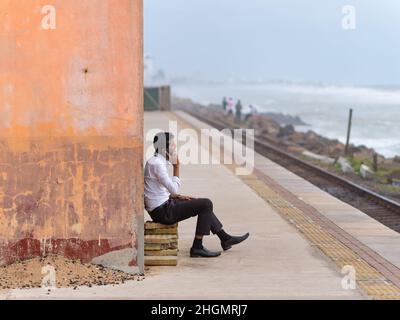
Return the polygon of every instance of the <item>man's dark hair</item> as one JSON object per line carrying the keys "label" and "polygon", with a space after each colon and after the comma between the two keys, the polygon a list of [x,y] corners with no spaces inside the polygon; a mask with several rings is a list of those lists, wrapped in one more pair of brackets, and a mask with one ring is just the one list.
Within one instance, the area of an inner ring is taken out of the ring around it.
{"label": "man's dark hair", "polygon": [[153,142],[153,145],[155,149],[155,152],[161,154],[161,155],[165,155],[170,152],[169,151],[169,145],[171,140],[173,140],[174,136],[172,133],[166,132],[160,132],[155,135]]}

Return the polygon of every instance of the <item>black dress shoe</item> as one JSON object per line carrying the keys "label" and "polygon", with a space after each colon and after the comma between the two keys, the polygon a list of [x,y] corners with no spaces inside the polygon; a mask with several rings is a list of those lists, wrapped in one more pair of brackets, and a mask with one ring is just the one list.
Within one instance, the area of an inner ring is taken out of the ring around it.
{"label": "black dress shoe", "polygon": [[225,241],[222,241],[221,244],[222,247],[225,251],[230,249],[232,246],[240,243],[247,239],[249,237],[249,233],[244,234],[246,235],[238,236],[231,236],[231,238]]}
{"label": "black dress shoe", "polygon": [[204,247],[200,249],[192,247],[190,251],[190,256],[193,257],[205,257],[207,258],[216,257],[220,256],[221,252],[218,251],[218,252],[211,251],[207,249]]}

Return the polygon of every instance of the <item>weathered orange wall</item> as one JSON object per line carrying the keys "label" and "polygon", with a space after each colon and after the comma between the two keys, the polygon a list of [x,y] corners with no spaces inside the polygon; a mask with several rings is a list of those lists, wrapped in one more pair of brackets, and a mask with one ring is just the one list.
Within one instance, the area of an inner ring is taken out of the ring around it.
{"label": "weathered orange wall", "polygon": [[[142,269],[141,255],[141,227],[143,223],[142,190],[143,115],[142,106],[142,0],[0,0],[0,243],[0,265],[17,259],[53,252],[81,258],[88,261],[116,250],[131,248],[130,267]],[[42,19],[48,15],[41,10],[45,5],[52,5],[56,10],[56,28],[48,30],[42,28]]]}

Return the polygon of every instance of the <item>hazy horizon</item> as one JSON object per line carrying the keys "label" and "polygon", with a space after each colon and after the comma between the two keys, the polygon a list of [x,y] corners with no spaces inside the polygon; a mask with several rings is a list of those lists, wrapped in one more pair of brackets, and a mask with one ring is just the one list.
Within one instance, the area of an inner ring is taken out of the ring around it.
{"label": "hazy horizon", "polygon": [[[374,0],[354,1],[333,1],[323,4],[317,0],[220,0],[216,1],[204,0],[200,2],[180,0],[145,0],[145,25],[145,54],[154,57],[155,69],[161,69],[171,78],[183,77],[219,81],[237,80],[246,81],[272,81],[277,80],[344,85],[377,86],[400,86],[400,45],[398,41],[398,32],[400,28],[400,2],[393,0],[383,0],[378,3]],[[353,5],[356,11],[356,28],[352,30],[343,30],[342,25],[343,14],[341,9],[346,5]]]}

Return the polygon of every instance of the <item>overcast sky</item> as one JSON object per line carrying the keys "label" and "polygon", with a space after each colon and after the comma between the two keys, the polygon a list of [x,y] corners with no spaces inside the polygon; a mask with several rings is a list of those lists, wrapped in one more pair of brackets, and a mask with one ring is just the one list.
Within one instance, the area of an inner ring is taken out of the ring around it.
{"label": "overcast sky", "polygon": [[[223,80],[232,75],[241,79],[252,79],[308,81],[319,81],[331,84],[384,85],[400,84],[400,0],[200,0],[144,0],[145,8],[145,53],[155,58],[156,68],[162,68],[169,76],[191,76],[200,72],[206,79]],[[344,5],[353,5],[356,10],[356,30],[346,31],[342,28],[342,9]]]}

